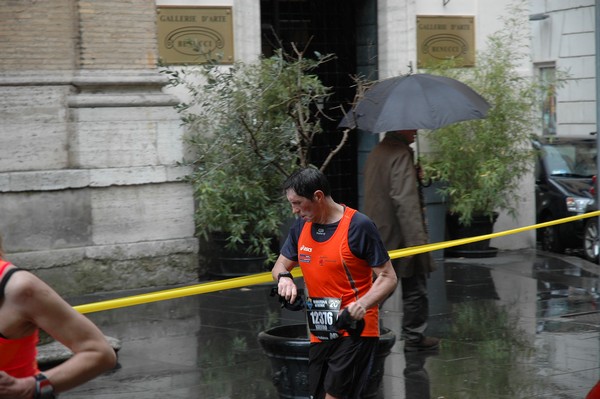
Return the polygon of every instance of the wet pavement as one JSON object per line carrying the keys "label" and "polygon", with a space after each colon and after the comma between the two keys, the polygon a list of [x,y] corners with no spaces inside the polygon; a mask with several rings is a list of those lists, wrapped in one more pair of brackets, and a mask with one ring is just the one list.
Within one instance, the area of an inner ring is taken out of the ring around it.
{"label": "wet pavement", "polygon": [[[502,252],[493,258],[448,258],[438,261],[438,268],[429,281],[430,303],[430,323],[428,333],[443,338],[439,353],[404,355],[403,341],[397,340],[385,362],[385,371],[378,398],[392,399],[463,398],[547,398],[582,399],[600,377],[600,314],[598,303],[600,267],[577,257],[527,250]],[[281,309],[269,292],[274,283],[88,314],[107,335],[121,339],[118,368],[74,390],[63,394],[61,398],[135,399],[139,398],[278,399],[279,395],[273,383],[270,363],[256,339],[259,332],[274,326],[302,323],[304,314]],[[399,291],[385,305],[382,315],[383,325],[396,333],[400,331],[401,308]],[[73,305],[140,293],[136,291],[87,296],[70,300]]]}

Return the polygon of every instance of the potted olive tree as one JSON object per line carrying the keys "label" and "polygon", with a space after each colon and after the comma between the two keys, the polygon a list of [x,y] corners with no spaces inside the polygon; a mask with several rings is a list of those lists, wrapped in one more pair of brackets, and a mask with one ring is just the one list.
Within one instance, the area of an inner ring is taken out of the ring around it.
{"label": "potted olive tree", "polygon": [[[271,57],[263,57],[252,63],[238,62],[228,68],[210,63],[193,68],[164,70],[173,86],[184,87],[190,99],[177,107],[186,130],[190,153],[185,162],[193,167],[193,171],[187,178],[194,190],[196,231],[201,240],[202,252],[209,262],[209,275],[225,277],[264,272],[278,251],[281,225],[292,216],[280,189],[281,183],[296,167],[311,165],[310,152],[313,138],[322,131],[320,121],[324,115],[322,108],[331,92],[313,72],[318,66],[333,59],[333,55],[321,56],[315,59],[305,57],[304,52],[293,47],[294,54],[290,55],[281,50]],[[324,169],[331,158],[345,143],[347,136],[343,136],[341,141],[320,168]]]}
{"label": "potted olive tree", "polygon": [[[467,84],[484,97],[491,105],[486,118],[449,125],[428,135],[431,152],[422,157],[422,165],[427,176],[442,183],[439,192],[445,200],[448,209],[447,228],[451,239],[462,238],[491,233],[499,211],[503,210],[515,217],[519,196],[520,181],[533,165],[534,154],[530,142],[539,118],[536,113],[540,91],[546,89],[531,77],[523,76],[519,71],[520,64],[527,54],[525,23],[518,16],[527,15],[515,9],[505,21],[502,29],[488,37],[486,49],[477,53],[476,67],[470,68],[455,68],[452,60],[432,68],[429,72],[455,78]],[[495,255],[496,249],[490,248],[488,240],[448,249],[446,253],[458,252],[463,256],[485,257]],[[473,229],[465,232],[464,227]]]}

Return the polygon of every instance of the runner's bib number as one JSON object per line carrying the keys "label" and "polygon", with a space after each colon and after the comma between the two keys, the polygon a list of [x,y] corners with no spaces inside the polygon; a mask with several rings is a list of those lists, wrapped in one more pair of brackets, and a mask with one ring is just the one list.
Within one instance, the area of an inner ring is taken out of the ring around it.
{"label": "runner's bib number", "polygon": [[341,337],[334,325],[337,320],[341,305],[341,298],[326,298],[309,297],[306,303],[308,327],[310,331],[313,335],[321,340],[333,340]]}

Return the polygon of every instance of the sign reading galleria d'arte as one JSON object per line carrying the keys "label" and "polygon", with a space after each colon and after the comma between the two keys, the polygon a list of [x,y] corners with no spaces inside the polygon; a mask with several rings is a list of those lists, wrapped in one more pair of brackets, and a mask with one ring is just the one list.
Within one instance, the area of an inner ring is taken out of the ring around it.
{"label": "sign reading galleria d'arte", "polygon": [[460,60],[459,65],[465,67],[475,65],[475,29],[473,16],[417,16],[417,61],[418,67],[424,68],[449,59],[456,59]]}
{"label": "sign reading galleria d'arte", "polygon": [[165,7],[157,7],[157,23],[159,56],[162,62],[167,65],[180,64],[200,64],[213,61],[223,64],[230,64],[234,61],[232,7]]}

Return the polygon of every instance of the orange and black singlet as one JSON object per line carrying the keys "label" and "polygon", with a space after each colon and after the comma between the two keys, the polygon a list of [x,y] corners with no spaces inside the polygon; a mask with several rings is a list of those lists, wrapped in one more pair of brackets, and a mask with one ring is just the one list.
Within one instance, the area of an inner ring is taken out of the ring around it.
{"label": "orange and black singlet", "polygon": [[[0,370],[16,378],[22,378],[35,375],[40,372],[37,365],[37,350],[36,346],[39,339],[39,331],[36,329],[34,333],[28,336],[16,339],[8,339],[0,334]],[[0,307],[4,296],[4,289],[12,274],[22,269],[16,268],[9,268],[10,263],[0,260]]]}
{"label": "orange and black singlet", "polygon": [[[314,225],[310,222],[304,223],[297,239],[297,258],[291,260],[297,260],[302,270],[307,289],[311,298],[316,298],[320,301],[326,298],[329,302],[337,298],[341,300],[340,310],[344,308],[361,297],[371,288],[373,279],[371,266],[378,266],[386,262],[389,258],[377,234],[373,235],[375,243],[368,244],[379,248],[375,251],[379,255],[370,257],[378,260],[368,260],[354,254],[349,241],[349,232],[351,223],[354,217],[358,216],[363,218],[364,223],[371,224],[376,234],[376,228],[369,219],[355,210],[346,207],[342,218],[334,228],[333,234],[324,241],[313,238],[313,234],[320,234],[318,229],[326,229],[327,226],[317,226],[317,230],[313,233]],[[368,337],[379,337],[378,308],[375,306],[368,310],[365,319],[365,328],[360,336]],[[294,229],[293,227],[287,241],[294,242]],[[320,341],[315,335],[311,333],[311,343]],[[287,257],[286,250],[282,249],[282,254]],[[349,334],[344,332],[345,337]]]}

